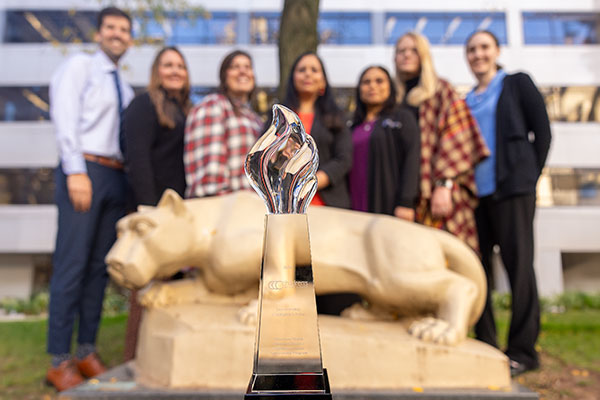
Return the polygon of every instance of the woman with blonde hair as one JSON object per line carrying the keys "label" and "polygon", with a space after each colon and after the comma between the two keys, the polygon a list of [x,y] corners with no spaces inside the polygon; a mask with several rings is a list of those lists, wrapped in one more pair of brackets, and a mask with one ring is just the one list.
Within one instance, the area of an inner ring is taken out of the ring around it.
{"label": "woman with blonde hair", "polygon": [[[122,139],[124,143],[126,170],[133,197],[130,201],[132,208],[142,205],[156,206],[165,189],[170,188],[176,191],[180,196],[184,195],[186,186],[183,159],[184,128],[187,114],[191,107],[190,92],[190,82],[188,68],[182,53],[175,47],[164,47],[157,54],[152,65],[150,80],[146,92],[135,97],[124,113],[122,124]],[[125,343],[125,360],[134,359],[138,332],[141,317],[141,307],[136,300],[136,290],[130,294],[130,308]]]}
{"label": "woman with blonde hair", "polygon": [[475,165],[488,156],[489,152],[476,123],[465,103],[447,81],[438,77],[435,72],[427,39],[418,33],[406,33],[397,40],[395,51],[395,61],[399,103],[403,103],[415,114],[421,133],[421,153],[420,192],[416,210],[416,222],[446,230],[460,238],[473,249],[478,251],[478,242],[474,214],[477,198],[474,176]]}
{"label": "woman with blonde hair", "polygon": [[134,205],[156,205],[165,189],[171,188],[183,196],[186,187],[183,160],[183,149],[184,131],[186,116],[191,107],[190,94],[190,83],[187,65],[181,52],[176,47],[166,47],[159,51],[152,64],[150,81],[146,92],[137,96],[123,113],[122,135],[125,143],[127,173],[132,190]]}

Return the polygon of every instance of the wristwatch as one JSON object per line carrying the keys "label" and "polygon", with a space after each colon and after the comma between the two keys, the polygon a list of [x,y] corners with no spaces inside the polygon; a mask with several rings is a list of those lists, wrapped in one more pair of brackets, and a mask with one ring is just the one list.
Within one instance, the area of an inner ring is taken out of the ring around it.
{"label": "wristwatch", "polygon": [[449,178],[444,178],[446,179],[442,179],[435,182],[435,186],[439,186],[444,187],[450,190],[453,188],[454,184],[453,180]]}

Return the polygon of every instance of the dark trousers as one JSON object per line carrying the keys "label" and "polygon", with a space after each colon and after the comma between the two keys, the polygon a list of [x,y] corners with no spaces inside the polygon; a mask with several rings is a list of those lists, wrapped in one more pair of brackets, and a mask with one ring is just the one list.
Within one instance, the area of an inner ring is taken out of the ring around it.
{"label": "dark trousers", "polygon": [[53,271],[50,284],[50,296],[47,349],[50,354],[59,354],[70,353],[71,341],[75,319],[79,320],[77,343],[82,344],[95,344],[101,314],[103,298],[108,276],[104,259],[116,238],[115,224],[125,213],[126,183],[123,171],[110,168],[91,162],[87,162],[88,175],[92,182],[92,202],[90,210],[84,213],[76,212],[70,201],[66,184],[66,177],[60,165],[55,172],[56,198],[58,209],[58,229],[53,260]]}
{"label": "dark trousers", "polygon": [[540,327],[540,310],[533,261],[534,253],[533,222],[535,210],[535,194],[526,194],[500,200],[496,200],[489,196],[482,198],[475,213],[483,264],[487,278],[488,288],[487,301],[482,315],[475,328],[475,332],[478,339],[496,347],[496,329],[492,307],[491,292],[493,279],[492,262],[493,246],[499,245],[503,263],[509,279],[512,295],[512,313],[506,353],[509,358],[533,368],[539,365],[538,356],[535,347]]}

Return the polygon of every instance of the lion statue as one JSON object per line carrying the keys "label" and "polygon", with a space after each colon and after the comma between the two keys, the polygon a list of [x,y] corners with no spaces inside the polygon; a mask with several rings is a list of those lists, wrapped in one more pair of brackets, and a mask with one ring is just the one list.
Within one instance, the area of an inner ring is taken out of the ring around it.
{"label": "lion statue", "polygon": [[[388,216],[324,207],[308,207],[308,216],[316,294],[351,292],[360,294],[370,305],[369,312],[357,304],[343,314],[356,319],[387,319],[406,316],[412,318],[408,333],[424,341],[454,346],[464,340],[470,327],[477,321],[485,302],[486,280],[477,255],[458,239],[445,232]],[[241,306],[257,298],[264,230],[265,204],[256,194],[244,191],[224,196],[199,199],[183,200],[172,190],[167,189],[157,207],[142,207],[138,212],[125,217],[117,223],[118,239],[106,257],[109,273],[119,284],[131,288],[143,288],[152,281],[171,276],[183,267],[192,266],[198,269],[198,276],[193,280],[153,283],[141,293],[140,302],[150,308],[185,302],[196,303],[235,303]],[[240,315],[246,322],[253,322],[256,306],[252,304],[242,309]]]}

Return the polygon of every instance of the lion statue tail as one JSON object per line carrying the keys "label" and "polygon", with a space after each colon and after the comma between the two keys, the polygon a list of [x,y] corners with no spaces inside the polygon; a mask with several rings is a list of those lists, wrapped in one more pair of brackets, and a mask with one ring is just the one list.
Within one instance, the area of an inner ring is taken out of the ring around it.
{"label": "lion statue tail", "polygon": [[433,229],[445,255],[448,269],[471,280],[476,286],[478,290],[478,295],[473,307],[469,320],[469,325],[472,326],[477,322],[484,308],[487,294],[487,284],[484,269],[477,254],[467,245],[450,233],[437,229]]}

